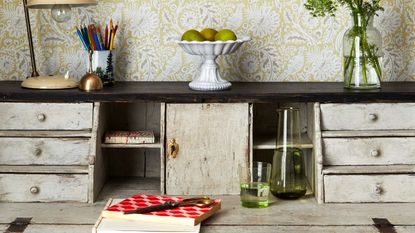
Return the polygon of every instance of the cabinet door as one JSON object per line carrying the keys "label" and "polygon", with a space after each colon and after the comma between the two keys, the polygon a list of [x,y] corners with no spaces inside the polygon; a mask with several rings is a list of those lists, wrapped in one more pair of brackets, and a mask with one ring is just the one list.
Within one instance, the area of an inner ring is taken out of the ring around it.
{"label": "cabinet door", "polygon": [[170,157],[167,149],[166,164],[166,193],[172,195],[204,195],[239,194],[239,185],[238,166],[247,164],[249,155],[249,103],[236,104],[166,104],[166,145],[171,139],[175,139],[179,146],[179,150],[176,158]]}

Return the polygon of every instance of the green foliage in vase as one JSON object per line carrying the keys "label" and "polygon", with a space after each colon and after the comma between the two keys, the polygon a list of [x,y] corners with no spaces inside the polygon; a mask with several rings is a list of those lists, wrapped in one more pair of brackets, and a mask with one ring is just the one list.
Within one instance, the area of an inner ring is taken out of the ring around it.
{"label": "green foliage in vase", "polygon": [[381,0],[307,0],[304,6],[310,11],[311,15],[315,17],[334,16],[338,8],[342,6],[348,8],[351,12],[353,23],[352,29],[347,31],[345,36],[348,37],[352,44],[348,53],[345,57],[343,66],[344,68],[344,75],[346,87],[351,88],[353,79],[357,76],[362,76],[363,84],[369,85],[369,79],[368,75],[372,74],[371,69],[375,71],[377,79],[380,81],[382,75],[381,68],[379,61],[380,48],[370,42],[367,31],[369,23],[378,12],[384,10],[380,4]]}
{"label": "green foliage in vase", "polygon": [[305,8],[309,10],[312,15],[316,17],[323,16],[335,16],[335,12],[336,12],[339,6],[345,6],[349,8],[353,12],[359,13],[368,17],[370,17],[376,14],[376,12],[383,9],[380,4],[381,0],[307,0],[305,4]]}

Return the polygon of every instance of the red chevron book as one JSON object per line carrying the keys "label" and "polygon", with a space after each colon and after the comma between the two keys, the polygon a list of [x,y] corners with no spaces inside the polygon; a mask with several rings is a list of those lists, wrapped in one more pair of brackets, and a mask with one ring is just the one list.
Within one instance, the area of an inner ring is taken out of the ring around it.
{"label": "red chevron book", "polygon": [[186,198],[176,197],[152,195],[135,195],[123,200],[117,204],[110,206],[102,211],[102,217],[110,219],[119,219],[167,224],[188,225],[193,226],[198,224],[209,217],[221,208],[221,202],[219,199],[215,199],[213,204],[207,207],[191,206],[184,206],[166,210],[151,212],[143,214],[123,214],[126,212],[139,208],[143,208],[155,205],[163,204],[168,201],[179,202],[183,201]]}

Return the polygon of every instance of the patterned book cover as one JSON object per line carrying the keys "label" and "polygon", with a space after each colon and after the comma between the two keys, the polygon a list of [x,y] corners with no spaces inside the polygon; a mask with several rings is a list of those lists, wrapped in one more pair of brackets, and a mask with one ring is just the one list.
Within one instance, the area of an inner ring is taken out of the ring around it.
{"label": "patterned book cover", "polygon": [[125,199],[119,203],[111,206],[103,210],[102,215],[104,218],[120,219],[153,222],[168,224],[189,225],[193,226],[198,224],[209,217],[221,208],[221,202],[219,199],[215,199],[213,204],[208,207],[188,206],[184,207],[180,207],[172,209],[141,214],[124,214],[124,212],[130,211],[139,208],[162,204],[168,201],[180,202],[185,198],[179,197],[160,196],[150,195],[135,195],[126,199]]}
{"label": "patterned book cover", "polygon": [[105,143],[124,144],[136,144],[151,143],[155,143],[155,139],[154,134],[152,131],[110,131],[105,133]]}

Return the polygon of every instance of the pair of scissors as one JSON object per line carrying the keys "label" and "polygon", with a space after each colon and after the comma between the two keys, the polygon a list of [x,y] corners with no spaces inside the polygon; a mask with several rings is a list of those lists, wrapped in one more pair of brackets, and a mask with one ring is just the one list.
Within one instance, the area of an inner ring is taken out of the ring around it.
{"label": "pair of scissors", "polygon": [[126,214],[142,214],[151,212],[177,208],[179,207],[188,206],[208,207],[214,204],[214,200],[208,197],[204,196],[205,197],[199,197],[184,199],[180,202],[168,201],[162,204],[141,208],[125,212],[123,213]]}

